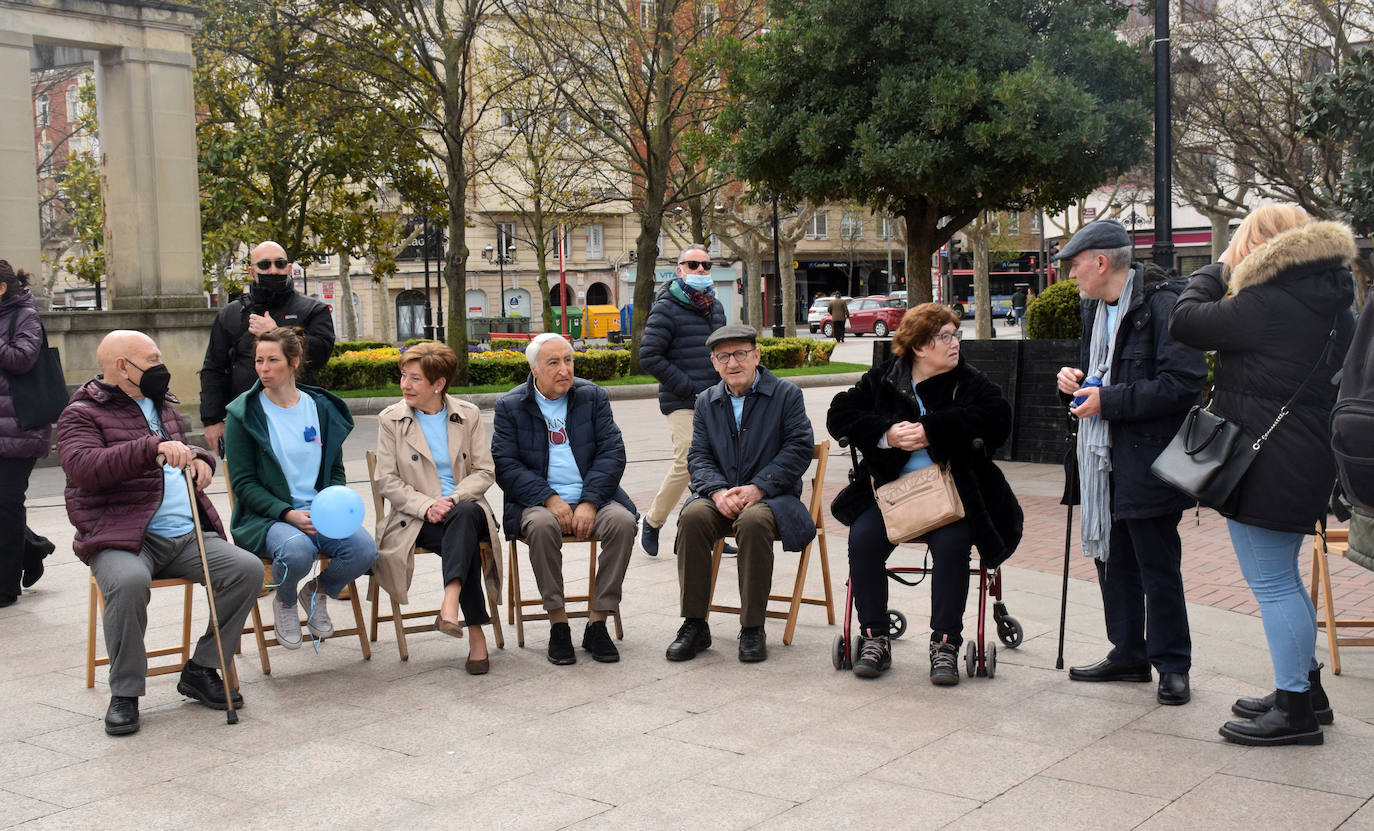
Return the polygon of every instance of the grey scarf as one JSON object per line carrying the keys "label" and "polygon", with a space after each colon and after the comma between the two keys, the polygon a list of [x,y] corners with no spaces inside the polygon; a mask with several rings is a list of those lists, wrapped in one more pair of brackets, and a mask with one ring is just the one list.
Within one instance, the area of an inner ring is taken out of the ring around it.
{"label": "grey scarf", "polygon": [[[1080,482],[1082,511],[1081,536],[1083,555],[1104,562],[1108,561],[1111,526],[1110,482],[1111,462],[1111,437],[1108,423],[1099,414],[1080,421],[1077,434],[1077,458]],[[1084,371],[1097,373],[1100,369],[1103,388],[1112,383],[1111,370],[1116,334],[1115,328],[1108,326],[1107,303],[1098,302],[1089,351],[1089,366]],[[1132,280],[1129,275],[1117,303],[1116,327],[1120,326],[1131,301]]]}

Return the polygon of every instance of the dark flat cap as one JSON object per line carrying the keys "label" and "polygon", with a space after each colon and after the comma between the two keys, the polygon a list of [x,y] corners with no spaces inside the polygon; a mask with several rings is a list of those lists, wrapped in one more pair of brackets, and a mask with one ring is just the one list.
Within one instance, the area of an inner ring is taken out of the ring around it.
{"label": "dark flat cap", "polygon": [[708,349],[712,349],[717,345],[724,342],[736,341],[756,343],[758,336],[758,332],[754,327],[743,324],[728,324],[713,331],[706,340],[705,344]]}
{"label": "dark flat cap", "polygon": [[1084,250],[1116,249],[1131,246],[1131,239],[1125,227],[1119,222],[1113,219],[1104,219],[1088,224],[1081,228],[1059,252],[1055,258],[1055,261],[1069,259]]}

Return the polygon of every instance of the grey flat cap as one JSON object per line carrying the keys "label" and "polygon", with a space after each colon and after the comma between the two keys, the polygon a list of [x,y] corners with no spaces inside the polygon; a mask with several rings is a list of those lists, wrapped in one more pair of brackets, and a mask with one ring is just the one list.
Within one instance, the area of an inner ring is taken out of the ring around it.
{"label": "grey flat cap", "polygon": [[724,342],[737,341],[756,343],[758,336],[758,332],[754,327],[743,324],[728,324],[713,331],[706,340],[705,344],[708,349],[712,349],[717,345]]}
{"label": "grey flat cap", "polygon": [[1055,258],[1056,261],[1070,259],[1080,252],[1086,250],[1116,249],[1131,246],[1131,239],[1125,227],[1119,222],[1113,219],[1104,219],[1088,224],[1081,228],[1059,252]]}

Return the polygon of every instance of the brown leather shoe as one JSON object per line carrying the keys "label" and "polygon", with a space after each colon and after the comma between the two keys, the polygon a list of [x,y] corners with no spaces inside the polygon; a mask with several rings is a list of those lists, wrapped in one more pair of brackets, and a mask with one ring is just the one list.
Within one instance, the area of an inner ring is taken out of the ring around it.
{"label": "brown leather shoe", "polygon": [[463,628],[459,623],[442,618],[442,616],[436,616],[434,626],[435,630],[455,638],[460,638],[464,637]]}
{"label": "brown leather shoe", "polygon": [[469,657],[465,662],[464,668],[469,675],[482,675],[488,673],[490,667],[489,658],[477,659],[473,659]]}

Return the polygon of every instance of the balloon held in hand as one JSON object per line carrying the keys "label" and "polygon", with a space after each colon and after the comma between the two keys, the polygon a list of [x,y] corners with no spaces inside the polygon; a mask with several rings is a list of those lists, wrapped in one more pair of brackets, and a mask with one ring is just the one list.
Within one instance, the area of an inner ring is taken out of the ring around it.
{"label": "balloon held in hand", "polygon": [[337,485],[323,489],[314,499],[310,507],[310,519],[316,530],[322,536],[334,539],[346,539],[356,532],[362,525],[364,518],[364,505],[361,495],[347,486]]}

